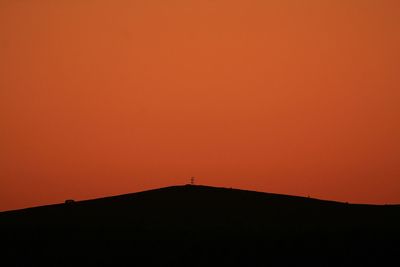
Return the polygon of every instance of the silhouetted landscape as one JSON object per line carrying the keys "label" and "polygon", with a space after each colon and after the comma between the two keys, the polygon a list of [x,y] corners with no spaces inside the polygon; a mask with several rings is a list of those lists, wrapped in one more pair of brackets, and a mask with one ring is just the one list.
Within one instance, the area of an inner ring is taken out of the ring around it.
{"label": "silhouetted landscape", "polygon": [[374,266],[397,265],[400,252],[400,205],[368,205],[352,204],[301,197],[205,186],[185,185],[164,188],[117,196],[84,201],[69,201],[65,203],[0,213],[0,234],[3,247],[0,262],[1,266],[179,266],[275,266],[304,264],[310,266]]}

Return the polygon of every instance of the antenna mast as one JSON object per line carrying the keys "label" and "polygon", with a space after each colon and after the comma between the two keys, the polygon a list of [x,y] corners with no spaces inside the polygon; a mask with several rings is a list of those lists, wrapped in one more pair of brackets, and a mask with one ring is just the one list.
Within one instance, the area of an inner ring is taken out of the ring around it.
{"label": "antenna mast", "polygon": [[195,181],[195,177],[191,177],[190,182],[191,185],[194,185]]}

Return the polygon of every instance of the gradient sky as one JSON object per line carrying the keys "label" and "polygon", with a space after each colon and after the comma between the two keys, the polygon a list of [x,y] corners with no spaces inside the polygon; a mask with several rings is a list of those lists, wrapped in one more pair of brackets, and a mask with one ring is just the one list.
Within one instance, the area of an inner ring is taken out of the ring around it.
{"label": "gradient sky", "polygon": [[60,202],[68,198],[84,199],[133,192],[152,188],[186,183],[192,175],[202,184],[299,195],[361,203],[400,203],[400,0],[175,0],[108,0],[0,0],[0,210],[4,210]]}

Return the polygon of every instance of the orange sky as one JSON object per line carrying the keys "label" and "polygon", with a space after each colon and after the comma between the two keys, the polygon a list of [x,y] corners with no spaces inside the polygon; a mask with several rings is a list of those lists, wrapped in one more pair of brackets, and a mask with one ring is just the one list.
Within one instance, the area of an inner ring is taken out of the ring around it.
{"label": "orange sky", "polygon": [[212,0],[151,0],[145,1],[123,0],[18,0],[0,0],[0,210],[4,210],[60,202],[67,198],[84,199],[131,192],[187,182],[190,176],[196,176],[199,183],[204,184],[299,195],[353,202],[382,203],[400,203],[400,2],[396,0]]}

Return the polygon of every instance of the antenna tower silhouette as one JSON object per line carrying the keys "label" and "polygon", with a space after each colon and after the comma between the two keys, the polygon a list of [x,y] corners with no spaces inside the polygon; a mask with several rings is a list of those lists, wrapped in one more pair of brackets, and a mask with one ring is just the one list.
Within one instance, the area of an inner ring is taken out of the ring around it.
{"label": "antenna tower silhouette", "polygon": [[193,185],[194,185],[195,181],[195,177],[191,177],[190,180],[190,184]]}

